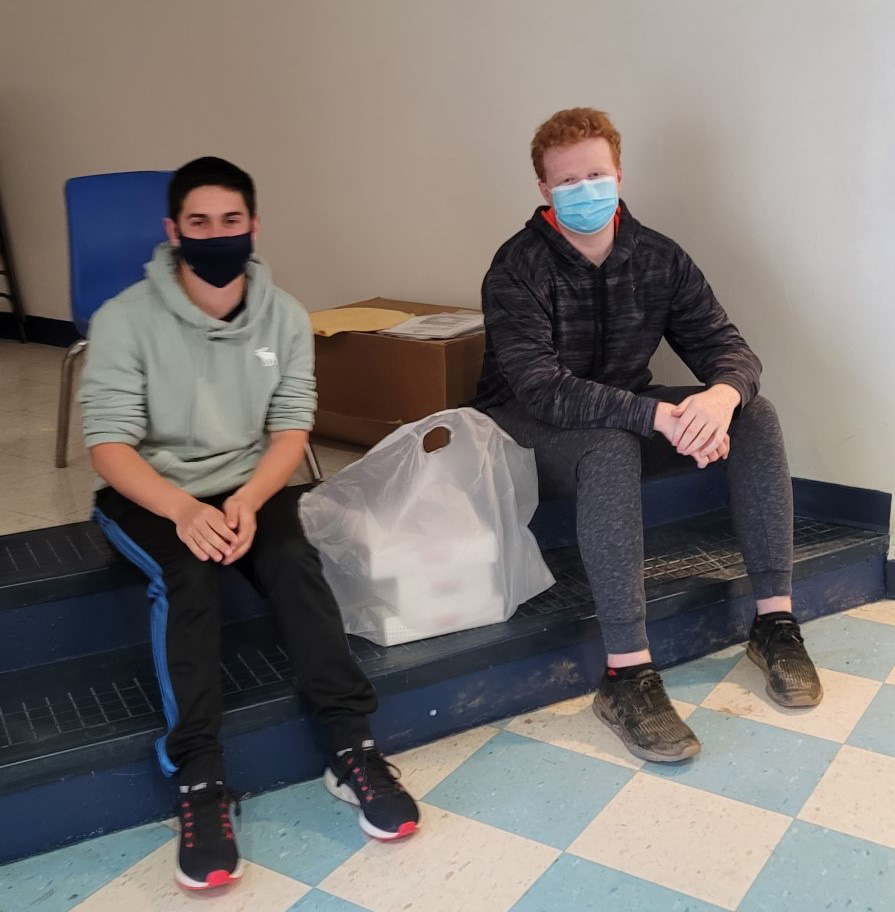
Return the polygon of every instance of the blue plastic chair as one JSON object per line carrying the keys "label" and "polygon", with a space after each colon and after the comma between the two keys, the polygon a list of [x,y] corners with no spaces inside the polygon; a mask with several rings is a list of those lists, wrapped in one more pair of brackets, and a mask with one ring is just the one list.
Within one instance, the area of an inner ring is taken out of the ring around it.
{"label": "blue plastic chair", "polygon": [[[167,171],[136,171],[85,176],[69,179],[65,186],[69,246],[71,311],[74,324],[82,338],[69,348],[62,365],[57,423],[56,466],[60,468],[67,464],[67,447],[71,409],[72,381],[76,361],[86,348],[89,323],[96,310],[105,302],[144,277],[144,266],[151,258],[156,245],[166,239],[163,220],[167,213],[167,189],[172,174]],[[313,480],[319,481],[322,476],[314,452],[308,444],[307,459]]]}
{"label": "blue plastic chair", "polygon": [[67,464],[67,447],[71,408],[72,382],[76,361],[86,348],[89,323],[94,313],[103,303],[143,277],[143,267],[151,258],[154,247],[165,239],[163,220],[167,213],[166,193],[172,172],[160,171],[138,171],[85,176],[69,179],[65,185],[69,248],[71,313],[74,324],[82,338],[69,348],[62,365],[58,413],[55,465],[60,468]]}

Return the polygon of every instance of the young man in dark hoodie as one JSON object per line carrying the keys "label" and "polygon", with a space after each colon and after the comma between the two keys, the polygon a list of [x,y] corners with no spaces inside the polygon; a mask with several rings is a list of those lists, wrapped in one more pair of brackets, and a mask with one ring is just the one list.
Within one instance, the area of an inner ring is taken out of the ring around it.
{"label": "young man in dark hoodie", "polygon": [[[676,761],[698,754],[701,744],[671,704],[652,659],[646,634],[640,485],[642,462],[689,457],[700,467],[726,459],[731,511],[758,606],[746,653],[766,674],[768,695],[783,706],[813,706],[821,700],[822,688],[792,613],[792,493],[782,434],[773,405],[758,395],[761,364],[722,309],[700,271],[676,243],[637,222],[619,196],[622,179],[620,136],[605,113],[587,107],[557,112],[537,130],[530,149],[540,191],[547,204],[498,251],[482,285],[487,340],[483,373],[475,403],[524,446],[535,450],[543,496],[576,495],[579,546],[589,577],[607,652],[607,665],[593,709],[634,755],[652,761]],[[704,386],[687,388],[655,387],[648,365],[663,336]]]}
{"label": "young man in dark hoodie", "polygon": [[190,890],[219,886],[240,878],[243,869],[232,829],[219,733],[222,719],[219,612],[220,565],[234,565],[270,599],[303,696],[329,734],[331,753],[324,783],[334,795],[358,806],[361,829],[378,839],[391,839],[414,832],[419,810],[375,746],[367,718],[377,707],[376,693],[349,651],[337,604],[322,574],[318,554],[305,538],[297,514],[297,489],[285,486],[303,459],[316,405],[311,322],[299,302],[273,285],[269,268],[252,254],[258,223],[253,180],[244,171],[221,159],[208,157],[190,162],[175,173],[168,191],[167,242],[158,246],[143,280],[106,303],[94,314],[81,392],[85,438],[94,469],[106,485],[97,492],[94,516],[112,544],[150,578],[152,645],[168,730],[155,745],[162,771],[178,780],[181,833],[175,879]]}

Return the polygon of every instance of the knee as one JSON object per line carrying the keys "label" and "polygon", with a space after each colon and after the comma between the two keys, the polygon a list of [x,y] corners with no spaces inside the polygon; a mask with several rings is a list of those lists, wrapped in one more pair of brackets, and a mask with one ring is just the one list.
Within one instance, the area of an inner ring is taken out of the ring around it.
{"label": "knee", "polygon": [[743,408],[733,425],[733,430],[739,425],[765,429],[765,431],[772,429],[779,429],[779,420],[777,412],[773,404],[763,396],[757,396]]}
{"label": "knee", "polygon": [[218,584],[217,574],[220,570],[219,563],[210,559],[202,562],[189,551],[174,567],[168,567],[164,575],[164,582],[167,589],[194,595],[199,595],[213,590]]}
{"label": "knee", "polygon": [[257,555],[256,560],[268,569],[275,569],[291,566],[305,568],[310,564],[314,565],[319,564],[319,557],[317,551],[307,540],[303,535],[297,535],[288,534],[272,542],[267,542]]}
{"label": "knee", "polygon": [[621,476],[630,473],[639,479],[640,467],[640,441],[637,435],[629,431],[614,429],[599,429],[594,431],[587,449],[582,455],[578,465],[578,476],[585,470],[591,471],[598,470],[602,475]]}

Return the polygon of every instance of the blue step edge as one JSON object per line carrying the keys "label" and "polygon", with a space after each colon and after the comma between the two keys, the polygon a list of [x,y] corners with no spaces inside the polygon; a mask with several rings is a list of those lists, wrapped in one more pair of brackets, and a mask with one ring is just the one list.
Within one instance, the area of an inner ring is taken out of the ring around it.
{"label": "blue step edge", "polygon": [[[590,616],[575,619],[552,632],[549,645],[523,640],[523,648],[490,651],[487,663],[463,669],[463,661],[452,660],[453,674],[426,684],[409,673],[382,678],[372,675],[381,696],[381,707],[372,719],[376,740],[388,754],[595,690],[605,659],[598,623]],[[129,738],[102,744],[102,759],[87,772],[65,775],[29,788],[24,780],[0,797],[0,819],[16,823],[0,829],[0,864],[84,839],[174,815],[173,785],[160,774],[149,746],[159,731],[142,734],[142,745]],[[226,713],[222,735],[229,783],[239,794],[255,794],[319,776],[325,764],[321,734],[315,723],[297,708],[297,698],[285,688],[279,697]],[[697,605],[678,600],[672,611],[650,610],[648,628],[656,662],[667,668],[745,640],[755,606],[742,585],[734,581],[702,595]],[[795,610],[802,621],[833,613],[883,597],[886,542],[884,538],[851,552],[853,562],[803,576],[794,582]],[[15,773],[8,766],[3,775]],[[143,756],[133,759],[135,749]]]}

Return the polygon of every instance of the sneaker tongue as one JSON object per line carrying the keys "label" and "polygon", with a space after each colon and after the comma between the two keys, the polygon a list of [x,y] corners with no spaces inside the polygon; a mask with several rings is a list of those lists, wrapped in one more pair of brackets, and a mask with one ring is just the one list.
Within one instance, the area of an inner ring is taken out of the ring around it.
{"label": "sneaker tongue", "polygon": [[[206,781],[190,785],[179,785],[179,792],[183,794],[205,792],[212,784]],[[223,781],[216,781],[212,785],[219,787],[223,787]]]}
{"label": "sneaker tongue", "polygon": [[780,623],[785,624],[791,624],[795,625],[796,621],[794,615],[790,612],[772,612],[767,614],[759,616],[759,624],[769,624],[773,623],[775,626]]}

